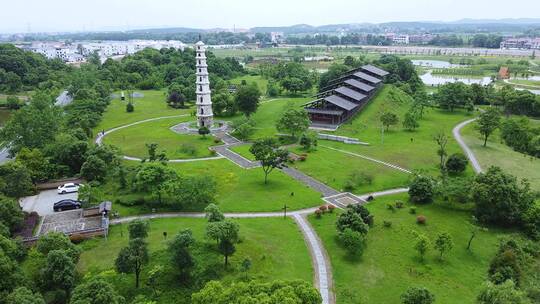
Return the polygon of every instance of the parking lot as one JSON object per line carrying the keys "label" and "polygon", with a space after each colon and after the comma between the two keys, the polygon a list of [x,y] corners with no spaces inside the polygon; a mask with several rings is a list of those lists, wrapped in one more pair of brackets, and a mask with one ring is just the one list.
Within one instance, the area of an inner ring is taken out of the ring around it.
{"label": "parking lot", "polygon": [[20,200],[20,204],[23,210],[27,212],[31,212],[35,211],[41,216],[52,214],[54,213],[53,208],[53,204],[63,199],[77,199],[78,194],[74,193],[62,194],[63,195],[58,194],[56,189],[55,189],[41,191],[38,195],[33,196],[25,197]]}

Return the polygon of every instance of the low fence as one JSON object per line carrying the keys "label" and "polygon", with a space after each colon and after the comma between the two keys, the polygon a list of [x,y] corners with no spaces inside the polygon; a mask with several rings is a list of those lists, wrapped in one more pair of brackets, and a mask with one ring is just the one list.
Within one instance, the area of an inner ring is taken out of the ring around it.
{"label": "low fence", "polygon": [[[99,228],[77,231],[71,232],[66,234],[71,240],[75,242],[84,240],[99,236],[106,236],[108,231],[108,227],[106,228]],[[33,236],[35,237],[23,238],[22,240],[23,244],[27,246],[32,246],[36,243],[40,236]]]}
{"label": "low fence", "polygon": [[316,134],[320,140],[321,139],[335,141],[341,142],[347,144],[367,145],[369,145],[369,143],[359,141],[358,139],[354,138],[347,137],[321,133]]}
{"label": "low fence", "polygon": [[79,183],[79,184],[84,182],[84,180],[79,178],[68,178],[64,179],[54,180],[43,183],[36,184],[36,188],[39,190],[43,190],[54,189],[66,183]]}

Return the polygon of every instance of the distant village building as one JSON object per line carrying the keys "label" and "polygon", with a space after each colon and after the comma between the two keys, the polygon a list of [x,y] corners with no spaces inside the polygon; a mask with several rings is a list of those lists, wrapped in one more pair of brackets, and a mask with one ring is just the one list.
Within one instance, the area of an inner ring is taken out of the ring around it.
{"label": "distant village building", "polygon": [[307,103],[304,106],[310,117],[313,126],[334,126],[342,124],[353,116],[367,104],[381,85],[384,77],[390,73],[372,65],[366,65],[361,67],[347,72],[340,78],[333,81],[326,88],[321,88],[320,92],[316,95],[317,99]]}
{"label": "distant village building", "polygon": [[499,71],[498,76],[499,79],[509,79],[510,77],[510,72],[508,67],[502,66]]}
{"label": "distant village building", "polygon": [[540,38],[507,38],[501,42],[500,47],[502,49],[529,49],[540,50]]}
{"label": "distant village building", "polygon": [[410,42],[409,35],[395,35],[392,39],[393,43],[396,44],[401,44],[408,45]]}

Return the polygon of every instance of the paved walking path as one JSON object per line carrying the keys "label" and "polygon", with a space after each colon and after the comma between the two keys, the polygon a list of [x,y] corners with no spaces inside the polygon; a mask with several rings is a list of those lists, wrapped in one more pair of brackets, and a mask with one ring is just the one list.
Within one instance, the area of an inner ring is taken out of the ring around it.
{"label": "paved walking path", "polygon": [[309,176],[293,168],[287,167],[282,169],[283,172],[295,179],[303,183],[313,189],[321,193],[325,197],[336,195],[340,193],[336,190]]}
{"label": "paved walking path", "polygon": [[210,148],[223,157],[227,158],[227,159],[241,167],[245,169],[250,169],[260,167],[260,163],[258,162],[252,161],[229,149],[234,145],[222,145],[220,146],[215,146]]}
{"label": "paved walking path", "polygon": [[347,154],[353,156],[361,158],[387,166],[393,169],[395,169],[401,171],[405,173],[411,174],[412,172],[408,170],[397,165],[396,165],[379,160],[360,154],[347,151],[323,145],[319,145],[319,147],[323,147],[332,150]]}
{"label": "paved walking path", "polygon": [[483,171],[477,159],[473,152],[467,145],[463,139],[460,133],[461,129],[467,125],[477,120],[477,118],[473,118],[462,122],[453,128],[452,132],[454,137],[463,150],[470,161],[473,168],[476,173],[479,173],[484,172]]}
{"label": "paved walking path", "polygon": [[309,249],[313,261],[316,285],[322,297],[322,304],[331,304],[335,303],[335,297],[331,287],[333,281],[332,278],[332,271],[330,267],[330,262],[327,254],[321,241],[312,227],[303,215],[295,214],[293,218],[299,227],[303,234]]}

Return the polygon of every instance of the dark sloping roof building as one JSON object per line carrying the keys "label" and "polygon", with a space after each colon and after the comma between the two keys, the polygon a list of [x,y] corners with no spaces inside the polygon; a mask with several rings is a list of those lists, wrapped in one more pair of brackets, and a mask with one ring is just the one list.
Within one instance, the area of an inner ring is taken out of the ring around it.
{"label": "dark sloping roof building", "polygon": [[341,124],[349,119],[366,105],[382,84],[383,80],[389,73],[379,68],[372,65],[366,65],[356,69],[352,70],[345,73],[339,78],[333,81],[326,88],[321,88],[320,92],[316,95],[316,99],[304,105],[310,117],[313,126],[335,126]]}

